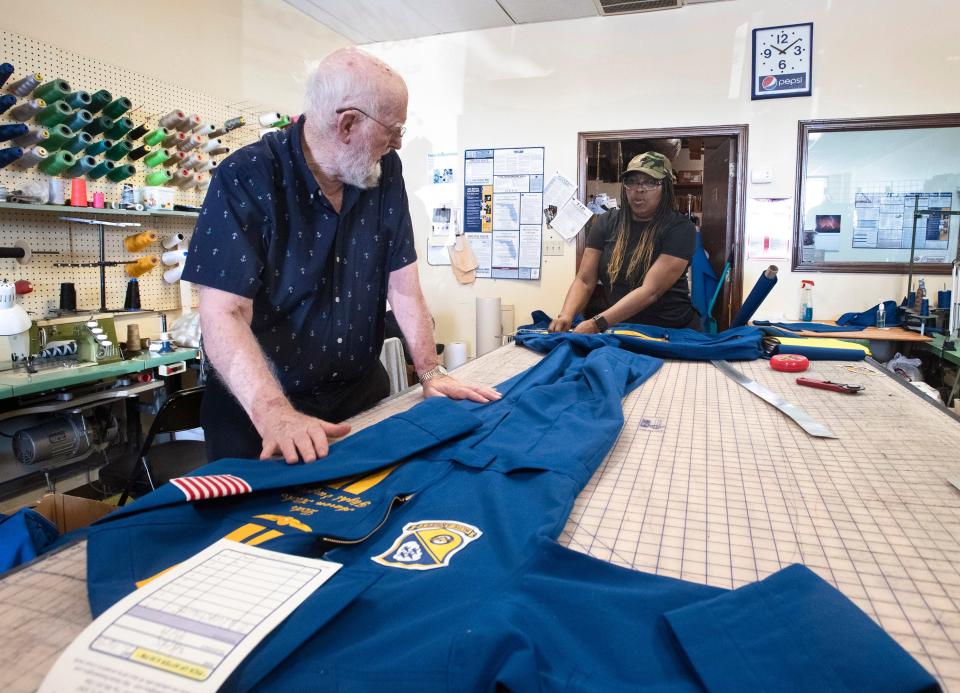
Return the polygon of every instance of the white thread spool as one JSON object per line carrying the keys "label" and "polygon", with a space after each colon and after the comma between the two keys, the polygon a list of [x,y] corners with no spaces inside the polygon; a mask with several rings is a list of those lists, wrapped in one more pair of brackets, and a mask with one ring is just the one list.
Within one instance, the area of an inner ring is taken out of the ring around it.
{"label": "white thread spool", "polygon": [[[163,240],[162,245],[165,249],[170,250],[176,248],[179,244],[183,242],[185,236],[181,233],[175,233]],[[172,264],[171,262],[166,264]]]}
{"label": "white thread spool", "polygon": [[184,261],[186,257],[187,251],[180,249],[172,250],[165,252],[161,255],[161,261],[166,265],[170,266],[178,264]]}
{"label": "white thread spool", "polygon": [[163,278],[167,283],[172,284],[180,280],[184,267],[183,263],[164,272]]}
{"label": "white thread spool", "polygon": [[278,112],[267,112],[269,113],[264,113],[259,116],[259,122],[260,126],[266,128],[271,126],[275,123],[282,119]]}

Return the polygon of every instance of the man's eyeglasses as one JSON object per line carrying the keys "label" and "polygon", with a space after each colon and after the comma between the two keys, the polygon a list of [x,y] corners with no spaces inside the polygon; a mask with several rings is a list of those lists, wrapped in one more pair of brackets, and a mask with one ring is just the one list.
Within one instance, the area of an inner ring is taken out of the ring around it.
{"label": "man's eyeglasses", "polygon": [[393,135],[400,137],[403,137],[407,129],[405,125],[389,126],[358,108],[354,107],[346,107],[340,108],[334,112],[338,115],[348,111],[355,111],[374,121]]}
{"label": "man's eyeglasses", "polygon": [[633,179],[631,180],[625,180],[622,182],[623,188],[630,192],[649,192],[661,186],[661,182],[647,180]]}

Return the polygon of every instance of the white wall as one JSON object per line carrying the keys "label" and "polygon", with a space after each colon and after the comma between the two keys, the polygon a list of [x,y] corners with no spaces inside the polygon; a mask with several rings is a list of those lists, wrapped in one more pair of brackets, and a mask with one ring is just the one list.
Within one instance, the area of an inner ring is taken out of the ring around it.
{"label": "white wall", "polygon": [[[571,246],[563,257],[544,257],[542,281],[478,280],[474,286],[457,286],[448,269],[425,264],[429,196],[427,153],[479,147],[546,146],[546,172],[558,170],[575,177],[577,133],[583,131],[747,123],[749,127],[749,166],[772,169],[774,183],[748,186],[748,196],[794,196],[797,120],[960,111],[960,1],[942,0],[734,0],[616,18],[594,18],[465,33],[365,46],[400,70],[410,85],[409,131],[402,153],[421,258],[421,276],[438,324],[438,339],[474,341],[474,296],[500,295],[505,303],[515,305],[518,324],[534,307],[557,312],[574,273],[575,253]],[[759,26],[814,21],[814,96],[752,102],[749,95],[751,30]],[[764,313],[795,314],[800,277],[816,280],[816,317],[829,318],[847,310],[863,310],[882,296],[896,298],[905,292],[906,277],[898,275],[791,273],[783,262],[781,279],[764,308]],[[745,289],[749,289],[767,262],[757,261],[745,265]]]}

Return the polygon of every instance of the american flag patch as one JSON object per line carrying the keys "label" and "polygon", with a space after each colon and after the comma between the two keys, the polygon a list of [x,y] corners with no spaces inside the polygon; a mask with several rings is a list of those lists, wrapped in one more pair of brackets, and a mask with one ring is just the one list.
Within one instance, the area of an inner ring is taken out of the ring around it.
{"label": "american flag patch", "polygon": [[210,475],[208,476],[191,476],[174,478],[169,481],[183,492],[187,500],[191,502],[206,499],[239,495],[252,492],[252,487],[244,479],[231,475]]}

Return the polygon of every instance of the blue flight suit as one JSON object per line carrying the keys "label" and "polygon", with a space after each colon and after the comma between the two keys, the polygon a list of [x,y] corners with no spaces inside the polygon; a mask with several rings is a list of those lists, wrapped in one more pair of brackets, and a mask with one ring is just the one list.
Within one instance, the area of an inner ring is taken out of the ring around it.
{"label": "blue flight suit", "polygon": [[936,683],[911,657],[841,594],[804,568],[797,565],[735,592],[627,570],[563,548],[556,543],[576,497],[602,461],[622,427],[621,399],[655,372],[662,362],[596,340],[561,339],[540,363],[500,386],[504,399],[486,406],[434,398],[332,446],[328,459],[292,468],[281,463],[225,459],[193,472],[194,478],[226,473],[249,483],[252,494],[191,503],[172,483],[91,526],[88,537],[89,594],[96,615],[142,581],[226,535],[283,552],[320,556],[345,566],[264,640],[227,682],[225,690],[453,691],[528,690],[611,691],[644,687],[683,690],[810,689],[920,690]]}

